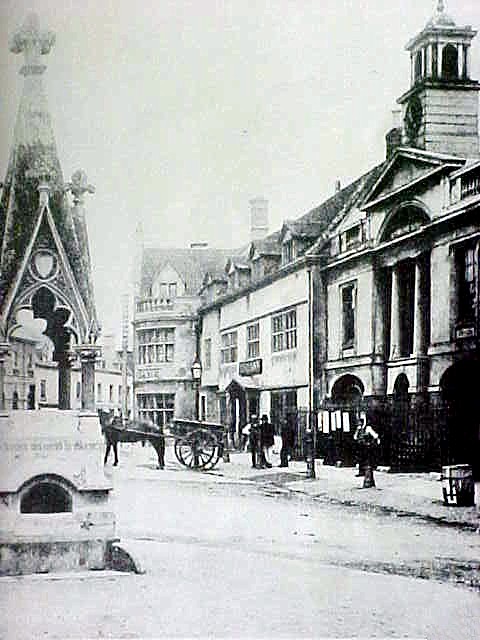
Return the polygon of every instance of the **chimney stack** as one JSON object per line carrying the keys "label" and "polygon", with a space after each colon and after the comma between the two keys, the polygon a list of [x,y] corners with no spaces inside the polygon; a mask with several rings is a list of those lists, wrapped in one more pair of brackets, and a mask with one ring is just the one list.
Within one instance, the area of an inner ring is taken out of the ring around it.
{"label": "chimney stack", "polygon": [[338,193],[341,189],[341,182],[340,180],[336,180],[335,183],[335,193]]}
{"label": "chimney stack", "polygon": [[401,115],[401,111],[397,109],[392,111],[392,127],[386,135],[386,158],[389,159],[393,154],[396,148],[402,146],[402,132]]}
{"label": "chimney stack", "polygon": [[265,237],[269,233],[268,212],[268,201],[261,197],[250,199],[251,212],[250,225],[250,233],[251,241],[259,240]]}

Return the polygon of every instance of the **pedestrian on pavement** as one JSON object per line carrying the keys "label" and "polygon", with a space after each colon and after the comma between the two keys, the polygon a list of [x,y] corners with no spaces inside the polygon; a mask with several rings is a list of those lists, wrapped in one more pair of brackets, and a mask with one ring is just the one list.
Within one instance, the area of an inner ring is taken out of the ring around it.
{"label": "pedestrian on pavement", "polygon": [[249,440],[251,428],[251,422],[249,422],[245,424],[245,425],[242,429],[242,437],[241,450],[246,452],[248,449]]}
{"label": "pedestrian on pavement", "polygon": [[274,444],[274,430],[273,426],[269,421],[267,414],[263,414],[261,418],[261,428],[260,433],[262,453],[262,463],[268,468],[272,468],[271,457],[271,449]]}
{"label": "pedestrian on pavement", "polygon": [[378,434],[367,422],[365,414],[361,414],[357,428],[354,434],[354,440],[357,444],[358,473],[358,477],[365,475],[365,469],[368,465],[373,468],[375,465],[375,459],[374,451],[380,443],[380,439]]}
{"label": "pedestrian on pavement", "polygon": [[106,444],[106,449],[104,459],[104,465],[108,464],[107,463],[110,452],[113,448],[114,460],[113,466],[118,466],[118,444],[120,437],[120,430],[122,427],[121,418],[115,418],[113,413],[105,415],[103,411],[103,418],[102,429],[104,433]]}
{"label": "pedestrian on pavement", "polygon": [[282,447],[280,453],[280,467],[288,467],[289,458],[292,452],[294,446],[295,434],[293,427],[291,423],[287,417],[282,423],[281,429]]}
{"label": "pedestrian on pavement", "polygon": [[251,452],[252,468],[263,468],[260,442],[261,430],[257,415],[252,415],[250,421],[249,443]]}

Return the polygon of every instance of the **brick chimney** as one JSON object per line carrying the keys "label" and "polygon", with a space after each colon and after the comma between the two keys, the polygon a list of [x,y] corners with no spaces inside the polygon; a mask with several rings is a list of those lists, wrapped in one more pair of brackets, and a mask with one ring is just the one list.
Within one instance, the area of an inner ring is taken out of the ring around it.
{"label": "brick chimney", "polygon": [[392,110],[392,117],[393,121],[392,124],[392,128],[387,132],[386,137],[386,158],[389,159],[394,153],[396,148],[402,146],[402,126],[400,120],[401,110]]}
{"label": "brick chimney", "polygon": [[269,233],[268,212],[268,201],[261,197],[250,199],[251,212],[250,223],[250,235],[251,241],[259,240],[265,237]]}

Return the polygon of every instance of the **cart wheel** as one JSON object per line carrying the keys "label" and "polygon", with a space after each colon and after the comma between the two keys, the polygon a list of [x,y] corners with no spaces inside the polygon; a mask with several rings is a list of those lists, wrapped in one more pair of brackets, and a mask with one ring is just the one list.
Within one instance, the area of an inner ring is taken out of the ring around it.
{"label": "cart wheel", "polygon": [[216,438],[207,429],[199,429],[187,434],[184,438],[176,440],[174,448],[177,459],[185,466],[190,468],[205,469],[215,460],[214,465],[218,460],[218,448]]}

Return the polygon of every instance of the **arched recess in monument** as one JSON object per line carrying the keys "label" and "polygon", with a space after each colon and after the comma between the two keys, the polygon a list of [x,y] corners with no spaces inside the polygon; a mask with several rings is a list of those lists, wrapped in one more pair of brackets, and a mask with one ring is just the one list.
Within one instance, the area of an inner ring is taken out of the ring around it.
{"label": "arched recess in monument", "polygon": [[20,512],[23,514],[44,513],[60,513],[72,511],[72,496],[66,485],[67,484],[63,478],[52,475],[32,479],[25,488],[20,499]]}

